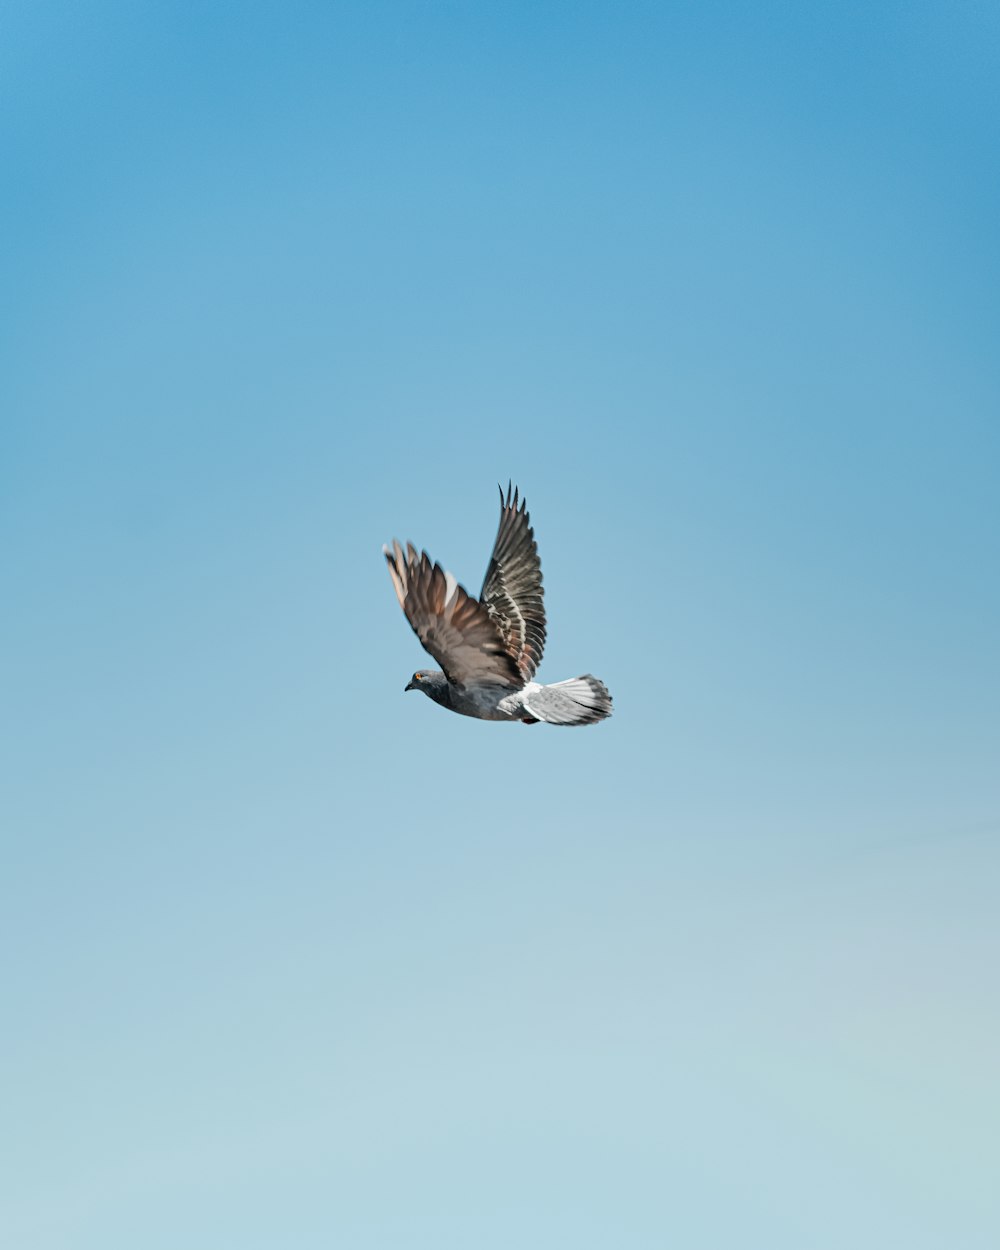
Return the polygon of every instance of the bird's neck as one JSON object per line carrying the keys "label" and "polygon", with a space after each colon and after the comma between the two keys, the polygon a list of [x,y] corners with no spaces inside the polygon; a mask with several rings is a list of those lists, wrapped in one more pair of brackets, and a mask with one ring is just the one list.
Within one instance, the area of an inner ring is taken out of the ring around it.
{"label": "bird's neck", "polygon": [[447,678],[441,672],[426,676],[421,683],[420,687],[429,698],[443,706],[450,708],[452,704],[450,687]]}

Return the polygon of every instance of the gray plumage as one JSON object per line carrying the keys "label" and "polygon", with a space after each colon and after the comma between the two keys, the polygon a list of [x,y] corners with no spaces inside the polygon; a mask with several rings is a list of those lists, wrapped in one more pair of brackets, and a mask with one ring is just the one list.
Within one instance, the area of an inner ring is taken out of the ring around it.
{"label": "gray plumage", "polygon": [[419,689],[444,708],[480,719],[568,725],[592,724],[611,715],[613,702],[604,684],[590,674],[546,686],[533,680],[545,646],[546,630],[540,562],[526,504],[510,486],[505,499],[501,488],[501,518],[479,600],[473,599],[454,577],[407,542],[405,550],[397,540],[383,550],[399,603],[424,648],[441,666],[441,670],[417,670],[405,690]]}

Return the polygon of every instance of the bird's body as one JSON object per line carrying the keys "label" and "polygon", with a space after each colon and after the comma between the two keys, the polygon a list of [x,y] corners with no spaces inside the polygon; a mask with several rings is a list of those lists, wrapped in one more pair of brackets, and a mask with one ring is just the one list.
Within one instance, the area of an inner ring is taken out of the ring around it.
{"label": "bird's body", "polygon": [[463,687],[452,685],[442,671],[426,671],[421,674],[419,687],[427,696],[440,705],[460,714],[486,720],[510,720],[523,719],[523,690],[512,693],[504,687],[483,684],[478,686]]}
{"label": "bird's body", "polygon": [[441,670],[417,670],[405,689],[420,689],[436,703],[459,714],[485,720],[574,725],[594,723],[611,715],[612,700],[604,684],[589,674],[547,686],[532,680],[544,647],[546,632],[540,563],[525,503],[509,487],[505,501],[501,490],[501,521],[479,601],[472,598],[450,573],[408,544],[405,553],[399,542],[383,549],[400,605],[425,649],[443,666]]}

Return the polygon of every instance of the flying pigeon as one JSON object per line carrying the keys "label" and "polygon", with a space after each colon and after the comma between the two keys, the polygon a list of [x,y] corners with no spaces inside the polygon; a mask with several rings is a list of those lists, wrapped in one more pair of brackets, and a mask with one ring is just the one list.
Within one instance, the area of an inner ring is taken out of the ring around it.
{"label": "flying pigeon", "polygon": [[441,665],[442,670],[417,670],[404,690],[419,690],[445,708],[477,719],[563,725],[591,725],[611,715],[613,703],[605,684],[590,674],[545,686],[532,680],[542,656],[546,633],[540,561],[525,502],[509,484],[506,499],[500,487],[501,516],[498,531],[479,601],[470,596],[451,574],[407,542],[405,553],[398,540],[383,549],[399,603],[425,650]]}

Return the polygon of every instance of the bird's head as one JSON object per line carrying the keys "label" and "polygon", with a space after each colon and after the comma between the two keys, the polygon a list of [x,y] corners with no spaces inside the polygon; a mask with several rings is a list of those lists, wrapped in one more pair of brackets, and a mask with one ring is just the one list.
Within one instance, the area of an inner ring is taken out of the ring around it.
{"label": "bird's head", "polygon": [[418,670],[413,674],[404,691],[420,690],[432,699],[437,699],[440,695],[442,690],[447,684],[447,680],[442,672],[433,670]]}

